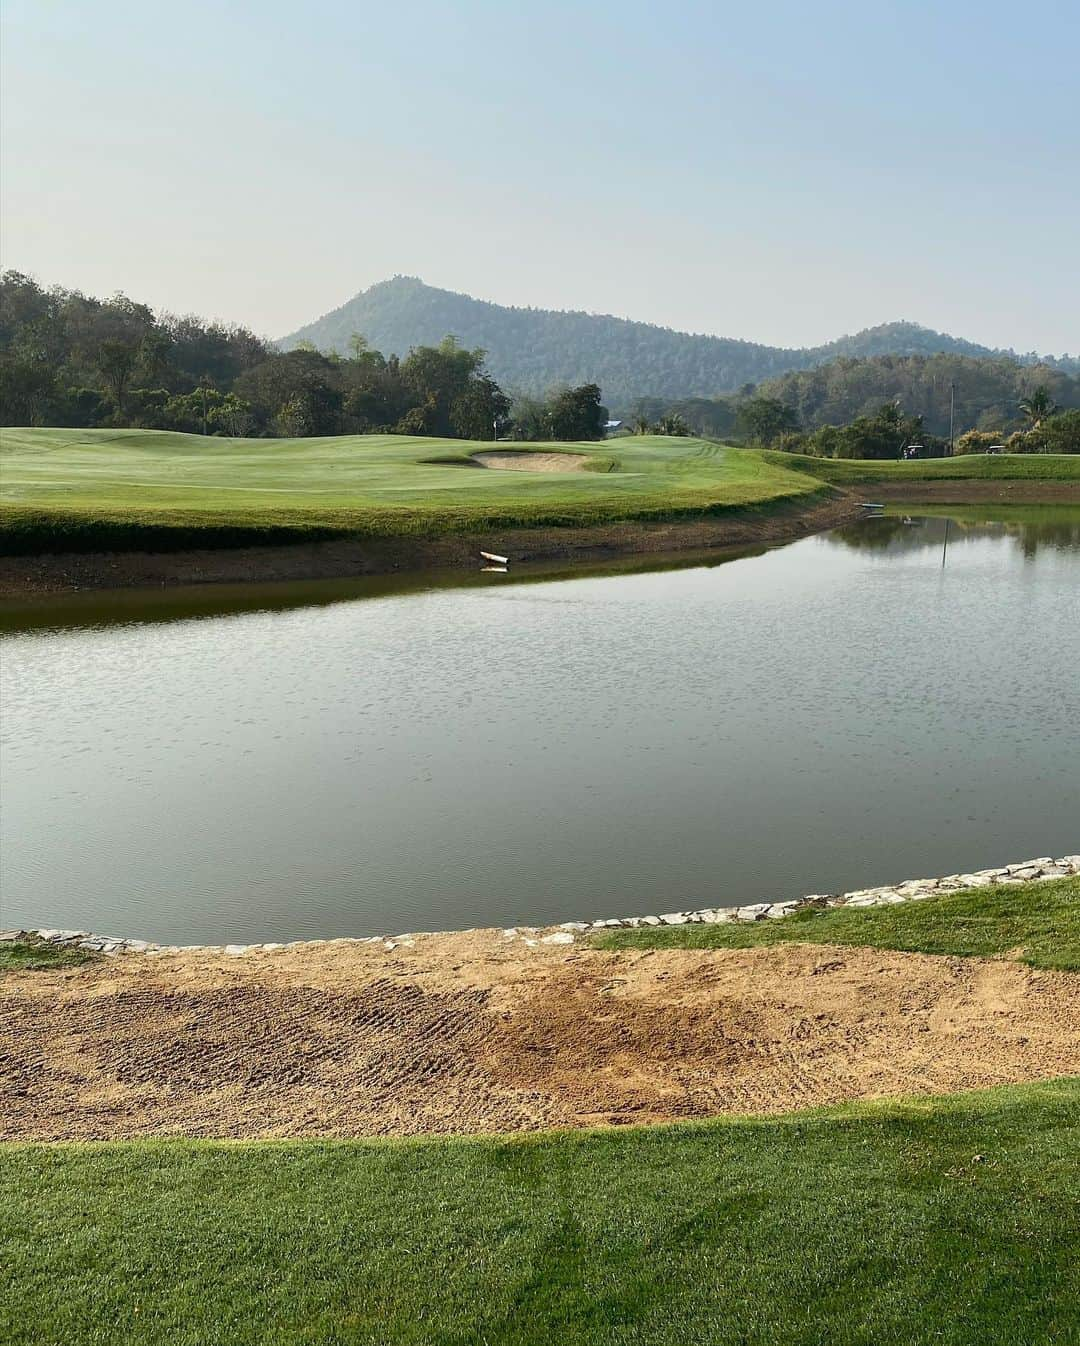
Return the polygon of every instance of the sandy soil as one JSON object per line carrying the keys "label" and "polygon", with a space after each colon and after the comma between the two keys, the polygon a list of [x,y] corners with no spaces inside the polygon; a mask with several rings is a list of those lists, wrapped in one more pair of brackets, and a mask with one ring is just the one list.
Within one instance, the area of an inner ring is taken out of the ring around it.
{"label": "sandy soil", "polygon": [[512,562],[548,560],[601,561],[624,555],[686,553],[771,544],[837,526],[860,515],[855,497],[838,493],[763,510],[734,510],[721,515],[662,521],[626,521],[580,528],[564,527],[495,530],[428,537],[410,536],[226,549],[202,549],[169,553],[121,552],[0,557],[0,598],[30,598],[89,589],[158,588],[177,585],[339,578],[443,568],[476,568],[478,548],[509,556]]}
{"label": "sandy soil", "polygon": [[473,460],[487,468],[502,470],[544,472],[579,472],[587,459],[586,455],[568,453],[518,452],[489,451],[473,454]]}
{"label": "sandy soil", "polygon": [[202,953],[121,957],[74,969],[6,975],[0,983],[0,1138],[61,1140],[176,1134],[213,1137],[397,1135],[525,1130],[761,1113],[877,1096],[955,1090],[1080,1072],[1080,997],[1075,975],[1034,971],[1018,963],[803,945],[736,951],[602,952],[584,948],[528,946],[495,930],[416,938],[394,949],[342,941],[232,957]]}

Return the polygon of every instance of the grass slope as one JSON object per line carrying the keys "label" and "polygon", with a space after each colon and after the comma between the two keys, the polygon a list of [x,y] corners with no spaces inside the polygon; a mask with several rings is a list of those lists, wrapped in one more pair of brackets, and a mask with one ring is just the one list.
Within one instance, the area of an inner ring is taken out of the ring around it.
{"label": "grass slope", "polygon": [[566,474],[493,471],[465,466],[469,454],[493,445],[385,435],[274,440],[206,438],[169,432],[6,429],[0,437],[0,538],[6,551],[129,545],[272,541],[350,533],[386,535],[528,525],[577,525],[715,512],[798,500],[827,489],[821,482],[766,462],[760,455],[690,438],[638,437],[599,444],[535,445],[537,451],[585,453],[591,470]]}
{"label": "grass slope", "polygon": [[962,455],[949,458],[907,461],[883,461],[828,459],[769,450],[760,454],[769,464],[782,469],[804,473],[840,487],[859,484],[947,481],[952,480],[1062,482],[1080,481],[1080,455]]}
{"label": "grass slope", "polygon": [[37,940],[0,942],[0,975],[8,971],[43,970],[66,966],[78,966],[96,957],[90,950],[59,947]]}
{"label": "grass slope", "polygon": [[986,1346],[1000,1342],[1076,1344],[1080,1339],[1080,1263],[1076,1256],[1080,1194],[1080,1082],[1074,1079],[947,1098],[856,1105],[778,1118],[504,1139],[403,1142],[270,1143],[138,1142],[126,1144],[0,1147],[0,1262],[6,1269],[7,1293],[0,1298],[0,1338],[14,1346],[309,1344],[591,1346],[722,1344],[726,1346]]}
{"label": "grass slope", "polygon": [[783,919],[725,925],[694,925],[614,930],[594,938],[594,944],[603,948],[738,948],[796,942],[884,948],[940,955],[990,957],[1018,951],[1018,956],[1031,966],[1080,972],[1080,879],[1075,877],[1019,886],[995,886],[877,908],[808,909]]}

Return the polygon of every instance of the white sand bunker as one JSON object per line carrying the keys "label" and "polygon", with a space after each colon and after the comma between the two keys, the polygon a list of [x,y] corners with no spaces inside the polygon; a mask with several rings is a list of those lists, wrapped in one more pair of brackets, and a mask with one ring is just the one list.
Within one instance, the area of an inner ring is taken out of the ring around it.
{"label": "white sand bunker", "polygon": [[580,472],[587,461],[587,454],[522,451],[489,451],[472,454],[473,461],[483,467],[502,470],[540,472]]}

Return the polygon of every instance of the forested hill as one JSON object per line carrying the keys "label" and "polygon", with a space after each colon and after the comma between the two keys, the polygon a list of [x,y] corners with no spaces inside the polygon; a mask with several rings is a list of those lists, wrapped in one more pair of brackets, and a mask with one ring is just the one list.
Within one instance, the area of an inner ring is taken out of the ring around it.
{"label": "forested hill", "polygon": [[[812,368],[839,356],[910,355],[950,353],[984,358],[1000,352],[906,322],[889,323],[815,348],[785,349],[728,338],[683,333],[645,323],[601,315],[503,306],[423,284],[419,279],[401,276],[372,286],[337,309],[281,340],[285,350],[307,341],[319,349],[347,353],[352,334],[361,334],[377,349],[403,355],[414,346],[435,344],[451,332],[467,347],[487,350],[490,374],[505,387],[538,396],[559,383],[599,382],[609,406],[626,409],[639,397],[682,398],[732,392],[749,383],[758,383],[792,370]],[[1054,365],[1080,371],[1080,358],[1065,357]]]}

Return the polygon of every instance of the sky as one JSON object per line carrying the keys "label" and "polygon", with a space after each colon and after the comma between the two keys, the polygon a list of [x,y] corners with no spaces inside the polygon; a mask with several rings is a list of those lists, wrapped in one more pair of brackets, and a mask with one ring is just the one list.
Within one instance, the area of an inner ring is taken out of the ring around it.
{"label": "sky", "polygon": [[806,345],[901,317],[994,346],[1053,353],[1080,351],[1080,6],[1077,0],[837,0],[692,3],[688,0],[446,0],[185,4],[6,0],[0,60],[0,251],[4,265],[93,295],[122,291],[157,308],[240,322],[278,337],[398,272],[501,303],[608,312],[674,327],[789,346]]}

